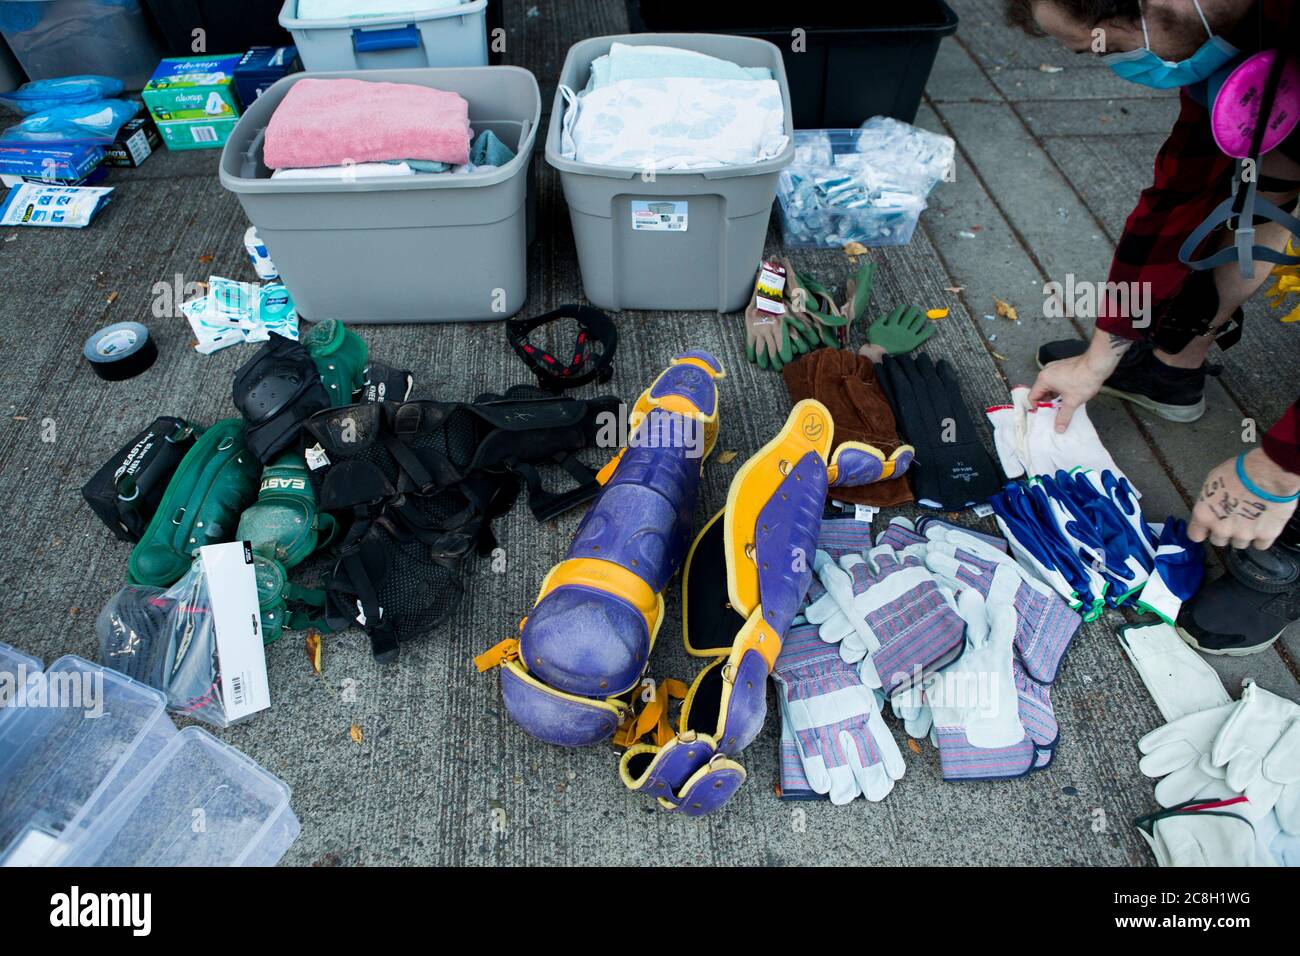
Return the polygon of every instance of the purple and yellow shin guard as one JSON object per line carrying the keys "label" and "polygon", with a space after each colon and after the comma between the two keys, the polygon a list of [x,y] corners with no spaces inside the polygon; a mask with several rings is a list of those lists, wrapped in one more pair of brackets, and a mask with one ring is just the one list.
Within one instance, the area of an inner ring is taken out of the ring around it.
{"label": "purple and yellow shin guard", "polygon": [[628,420],[628,443],[599,475],[603,488],[581,523],[564,560],[549,572],[516,640],[507,641],[478,658],[480,670],[499,663],[504,704],[511,717],[531,736],[560,746],[585,746],[609,739],[632,712],[630,698],[645,671],[663,615],[662,592],[681,565],[687,549],[702,466],[717,439],[718,419],[716,380],[725,374],[720,364],[706,352],[694,351],[679,356],[636,401]]}
{"label": "purple and yellow shin guard", "polygon": [[[678,729],[673,736],[664,719],[667,701],[652,703],[619,742],[629,745],[620,762],[620,776],[629,789],[655,797],[663,808],[696,817],[720,808],[745,780],[745,771],[733,758],[757,736],[766,715],[766,684],[786,632],[808,589],[828,485],[826,457],[832,447],[833,423],[826,408],[814,400],[798,402],[780,433],[742,466],[731,483],[726,506],[709,521],[692,544],[683,575],[683,638],[689,655],[711,659],[684,693]],[[658,726],[655,743],[635,743],[636,738]]]}

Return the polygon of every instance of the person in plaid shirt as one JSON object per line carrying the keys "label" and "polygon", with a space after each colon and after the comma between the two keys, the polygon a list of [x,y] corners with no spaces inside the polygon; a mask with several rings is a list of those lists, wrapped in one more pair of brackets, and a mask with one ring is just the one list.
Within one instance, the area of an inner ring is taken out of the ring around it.
{"label": "person in plaid shirt", "polygon": [[[1074,411],[1101,390],[1129,400],[1169,420],[1190,422],[1203,415],[1205,377],[1220,370],[1205,363],[1212,344],[1229,347],[1240,337],[1241,305],[1267,280],[1272,266],[1257,262],[1253,279],[1243,278],[1236,261],[1198,273],[1178,261],[1184,239],[1229,195],[1236,164],[1215,145],[1204,100],[1204,79],[1230,61],[1234,52],[1224,42],[1244,54],[1275,48],[1294,58],[1300,48],[1300,7],[1291,0],[1005,0],[1008,20],[1035,35],[1050,35],[1076,53],[1101,55],[1121,77],[1158,88],[1180,87],[1181,109],[1173,130],[1156,157],[1153,184],[1142,192],[1117,247],[1091,342],[1050,342],[1039,350],[1040,373],[1029,396],[1031,401],[1061,397],[1057,429],[1064,430]],[[1268,549],[1294,516],[1300,485],[1300,404],[1295,402],[1255,448],[1212,469],[1201,488],[1188,528],[1191,539],[1242,548]],[[1285,209],[1293,205],[1300,190],[1300,129],[1260,160],[1258,193]],[[1255,242],[1282,251],[1290,235],[1281,225],[1258,221]],[[1208,237],[1196,257],[1232,243],[1232,232],[1221,229]],[[1146,308],[1134,315],[1117,289],[1146,291]],[[1295,390],[1295,380],[1278,384]]]}

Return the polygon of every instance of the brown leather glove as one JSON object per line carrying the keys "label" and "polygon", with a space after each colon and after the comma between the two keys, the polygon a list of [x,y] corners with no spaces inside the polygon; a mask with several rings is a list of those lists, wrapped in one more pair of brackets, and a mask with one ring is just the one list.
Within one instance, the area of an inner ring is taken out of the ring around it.
{"label": "brown leather glove", "polygon": [[[849,349],[816,349],[785,366],[782,372],[792,403],[808,398],[816,399],[828,408],[835,423],[835,448],[845,441],[859,441],[875,447],[887,458],[903,444],[898,435],[896,421],[870,361]],[[878,507],[889,507],[909,503],[914,500],[904,475],[864,486],[831,488],[829,496],[835,500]]]}

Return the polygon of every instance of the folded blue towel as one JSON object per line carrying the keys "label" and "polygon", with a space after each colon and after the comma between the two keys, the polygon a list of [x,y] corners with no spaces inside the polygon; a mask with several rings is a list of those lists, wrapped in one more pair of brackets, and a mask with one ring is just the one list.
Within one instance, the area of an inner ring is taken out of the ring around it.
{"label": "folded blue towel", "polygon": [[485,130],[477,136],[471,145],[469,157],[470,163],[476,166],[501,166],[505,165],[514,159],[517,154],[507,146],[490,130]]}

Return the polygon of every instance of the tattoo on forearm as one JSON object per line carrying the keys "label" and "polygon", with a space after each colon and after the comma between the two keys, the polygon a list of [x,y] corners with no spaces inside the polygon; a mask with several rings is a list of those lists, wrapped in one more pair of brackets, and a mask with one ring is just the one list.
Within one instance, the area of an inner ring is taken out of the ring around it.
{"label": "tattoo on forearm", "polygon": [[1241,498],[1228,492],[1226,483],[1222,478],[1212,477],[1206,483],[1202,490],[1200,498],[1221,521],[1233,516],[1238,516],[1253,521],[1260,517],[1267,509],[1266,503],[1252,498]]}
{"label": "tattoo on forearm", "polygon": [[1109,345],[1112,351],[1124,353],[1133,345],[1133,341],[1117,334],[1111,333],[1109,336]]}

